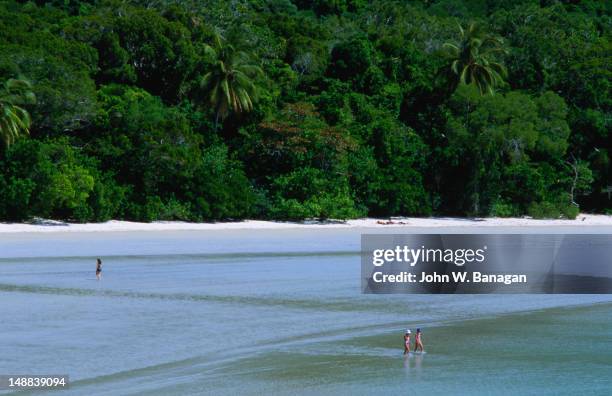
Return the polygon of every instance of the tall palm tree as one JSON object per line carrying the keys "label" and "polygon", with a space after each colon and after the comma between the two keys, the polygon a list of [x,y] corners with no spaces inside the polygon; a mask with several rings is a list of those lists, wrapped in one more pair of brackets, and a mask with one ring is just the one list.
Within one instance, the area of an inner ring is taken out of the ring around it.
{"label": "tall palm tree", "polygon": [[443,45],[451,61],[449,70],[452,77],[450,89],[454,91],[459,83],[468,84],[475,84],[481,94],[489,93],[493,94],[496,87],[502,84],[507,74],[505,67],[495,60],[497,54],[502,54],[506,52],[503,42],[500,38],[492,36],[483,31],[478,24],[473,23],[465,30],[459,25],[460,35],[459,44],[447,43]]}
{"label": "tall palm tree", "polygon": [[31,85],[27,81],[19,79],[10,79],[5,82],[0,90],[0,137],[4,141],[5,147],[10,146],[18,138],[23,134],[28,134],[31,123],[30,115],[25,109],[19,106],[27,104],[34,103],[35,97],[31,89]]}
{"label": "tall palm tree", "polygon": [[214,38],[213,46],[206,46],[206,53],[215,61],[212,70],[205,74],[200,83],[200,88],[205,95],[205,102],[215,108],[216,115],[215,124],[216,129],[220,119],[224,119],[232,112],[237,113],[250,112],[253,108],[253,103],[257,100],[258,89],[254,82],[256,78],[263,75],[262,69],[253,63],[247,53],[237,50],[230,44],[223,42],[218,33]]}

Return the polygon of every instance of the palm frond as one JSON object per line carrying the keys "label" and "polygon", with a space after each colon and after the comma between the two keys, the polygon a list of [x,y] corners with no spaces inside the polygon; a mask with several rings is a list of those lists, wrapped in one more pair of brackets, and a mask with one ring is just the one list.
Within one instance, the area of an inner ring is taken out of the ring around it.
{"label": "palm frond", "polygon": [[503,81],[507,74],[505,67],[500,63],[496,61],[495,54],[506,52],[502,40],[496,37],[486,34],[477,23],[471,23],[467,28],[459,27],[459,32],[460,42],[459,46],[452,43],[444,43],[443,47],[451,57],[450,68],[456,82],[464,84],[473,84],[477,86],[481,94],[489,93],[493,93],[495,88],[503,83]]}
{"label": "palm frond", "polygon": [[213,43],[210,50],[205,46],[207,54],[214,57],[214,64],[201,80],[199,88],[208,94],[207,104],[217,110],[217,118],[223,119],[228,116],[230,112],[238,113],[252,111],[254,102],[257,98],[257,88],[254,82],[265,74],[260,66],[256,64],[248,53],[236,50],[232,45],[224,41],[217,33],[213,39]]}
{"label": "palm frond", "polygon": [[3,84],[2,91],[0,91],[0,135],[6,147],[10,146],[13,143],[21,136],[29,133],[29,129],[31,125],[31,119],[27,110],[18,105],[35,103],[35,97],[31,90],[31,86],[28,81],[20,79],[9,79]]}

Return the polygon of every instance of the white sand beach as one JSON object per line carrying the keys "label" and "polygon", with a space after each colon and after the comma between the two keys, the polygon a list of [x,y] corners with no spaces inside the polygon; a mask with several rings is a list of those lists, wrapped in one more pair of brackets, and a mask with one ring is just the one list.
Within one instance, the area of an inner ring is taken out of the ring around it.
{"label": "white sand beach", "polygon": [[250,220],[231,222],[201,223],[194,223],[175,221],[158,221],[150,223],[145,223],[113,220],[101,223],[71,223],[53,220],[39,219],[30,223],[0,223],[0,233],[97,232],[146,231],[177,231],[234,230],[264,229],[271,230],[277,229],[358,228],[393,228],[467,227],[516,227],[585,226],[612,226],[612,215],[603,215],[581,214],[575,220],[555,219],[538,220],[527,217],[519,218],[462,218],[442,217],[420,218],[404,218],[394,217],[390,219],[380,219],[368,218],[343,221],[316,221],[290,222]]}

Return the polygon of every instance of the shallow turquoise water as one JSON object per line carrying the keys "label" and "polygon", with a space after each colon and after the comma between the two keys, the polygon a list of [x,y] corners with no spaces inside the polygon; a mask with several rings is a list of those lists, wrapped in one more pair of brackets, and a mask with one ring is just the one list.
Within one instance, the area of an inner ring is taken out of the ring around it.
{"label": "shallow turquoise water", "polygon": [[[266,392],[278,394],[429,394],[442,392],[460,394],[604,394],[611,388],[612,356],[612,295],[483,295],[473,296],[413,295],[360,295],[359,233],[354,231],[327,230],[320,232],[204,233],[133,233],[36,235],[8,236],[0,241],[4,259],[0,259],[0,341],[0,374],[69,374],[73,385],[62,394],[86,395],[259,394]],[[402,331],[406,327],[424,327],[427,355],[402,356]],[[94,281],[94,259],[98,254],[104,259],[104,279],[100,282]]]}

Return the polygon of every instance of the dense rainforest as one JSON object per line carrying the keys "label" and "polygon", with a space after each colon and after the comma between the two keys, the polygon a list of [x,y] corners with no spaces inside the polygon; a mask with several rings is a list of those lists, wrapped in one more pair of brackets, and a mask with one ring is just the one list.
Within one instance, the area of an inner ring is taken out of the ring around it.
{"label": "dense rainforest", "polygon": [[246,218],[287,219],[449,215],[470,216],[532,216],[538,218],[573,218],[580,212],[611,213],[612,137],[610,133],[612,47],[610,43],[611,1],[500,0],[378,1],[352,0],[200,0],[0,1],[0,221],[22,221],[38,217],[84,222],[113,219],[209,221]]}

